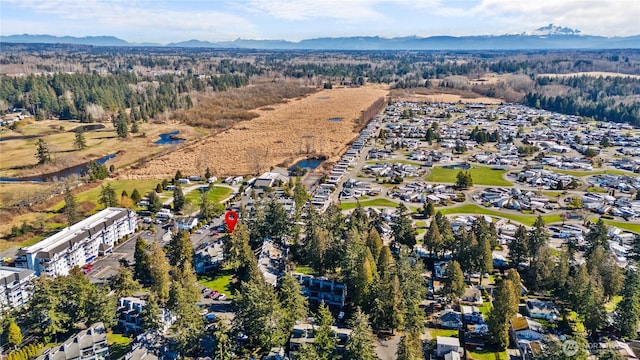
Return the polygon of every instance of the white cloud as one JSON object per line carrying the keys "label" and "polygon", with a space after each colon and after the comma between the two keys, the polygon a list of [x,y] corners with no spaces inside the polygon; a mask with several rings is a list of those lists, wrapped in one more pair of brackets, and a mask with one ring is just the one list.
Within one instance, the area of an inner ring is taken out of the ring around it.
{"label": "white cloud", "polygon": [[585,34],[604,35],[612,36],[617,35],[633,35],[640,34],[640,1],[634,0],[617,0],[611,1],[599,0],[539,0],[531,1],[495,0],[485,0],[471,11],[479,16],[490,16],[500,21],[513,30],[528,26],[533,28],[552,23],[561,26],[566,26],[579,29]]}
{"label": "white cloud", "polygon": [[350,22],[355,22],[369,20],[381,20],[386,19],[384,15],[374,9],[374,5],[383,1],[379,0],[252,0],[250,9],[255,12],[265,12],[269,15],[278,19],[299,21],[322,18],[337,19]]}

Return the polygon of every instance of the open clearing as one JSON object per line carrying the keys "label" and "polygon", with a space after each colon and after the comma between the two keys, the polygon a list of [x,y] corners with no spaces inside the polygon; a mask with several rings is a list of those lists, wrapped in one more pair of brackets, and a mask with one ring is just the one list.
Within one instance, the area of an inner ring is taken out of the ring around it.
{"label": "open clearing", "polygon": [[483,185],[504,186],[509,187],[513,185],[509,182],[502,177],[506,172],[506,170],[496,170],[483,166],[472,166],[470,169],[466,170],[458,168],[446,168],[441,166],[430,168],[430,174],[426,177],[426,181],[442,183],[455,183],[457,175],[460,171],[466,171],[470,172],[474,185]]}
{"label": "open clearing", "polygon": [[[464,214],[471,214],[475,215],[480,214],[504,218],[512,220],[527,226],[532,226],[538,215],[531,215],[519,214],[496,210],[487,209],[483,207],[473,204],[466,204],[461,206],[442,208],[436,208],[436,211],[440,211],[443,215]],[[546,224],[561,222],[562,220],[561,216],[556,214],[551,215],[543,215],[542,217]]]}
{"label": "open clearing", "polygon": [[627,77],[636,79],[640,79],[640,75],[636,75],[620,73],[610,72],[574,72],[576,73],[558,74],[538,74],[537,77],[568,77],[581,76],[604,77]]}
{"label": "open clearing", "polygon": [[[302,158],[309,156],[325,156],[330,160],[337,160],[341,153],[358,134],[354,120],[359,118],[360,114],[380,98],[386,96],[388,92],[385,87],[371,85],[355,88],[337,88],[322,91],[282,104],[271,105],[272,110],[253,110],[260,116],[252,120],[239,123],[220,133],[198,140],[191,144],[180,147],[173,152],[156,157],[143,164],[124,171],[121,176],[129,178],[155,178],[170,177],[179,169],[185,174],[202,174],[208,165],[216,176],[224,176],[246,174],[257,174],[279,164],[289,165]],[[337,117],[343,121],[328,121]]]}
{"label": "open clearing", "polygon": [[[0,138],[12,138],[8,140],[0,141],[0,177],[18,177],[51,173],[61,169],[81,164],[117,152],[119,156],[107,162],[108,167],[113,164],[118,168],[165,151],[170,151],[174,146],[153,144],[159,139],[159,134],[175,131],[179,131],[179,137],[187,140],[197,138],[209,133],[209,130],[198,129],[184,124],[173,124],[141,123],[139,132],[135,134],[130,134],[129,138],[119,139],[111,123],[102,123],[103,129],[84,132],[87,148],[79,151],[74,145],[75,134],[73,130],[80,126],[81,123],[61,120],[50,120],[36,121],[29,119],[15,131],[8,130],[0,133]],[[47,144],[54,162],[52,165],[37,165],[36,152],[38,138],[44,139]]]}
{"label": "open clearing", "polygon": [[412,88],[410,89],[394,89],[392,92],[392,97],[396,99],[400,98],[407,101],[428,102],[434,102],[455,103],[459,102],[464,103],[502,104],[504,100],[496,98],[484,97],[470,91],[454,89],[432,88]]}

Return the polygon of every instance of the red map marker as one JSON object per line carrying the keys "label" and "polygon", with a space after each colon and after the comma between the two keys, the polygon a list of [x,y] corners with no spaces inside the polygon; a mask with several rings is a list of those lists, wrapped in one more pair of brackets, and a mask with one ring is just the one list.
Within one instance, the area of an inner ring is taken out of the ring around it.
{"label": "red map marker", "polygon": [[225,215],[225,219],[226,225],[230,232],[234,232],[233,231],[238,220],[238,215],[235,211],[231,210],[227,211]]}

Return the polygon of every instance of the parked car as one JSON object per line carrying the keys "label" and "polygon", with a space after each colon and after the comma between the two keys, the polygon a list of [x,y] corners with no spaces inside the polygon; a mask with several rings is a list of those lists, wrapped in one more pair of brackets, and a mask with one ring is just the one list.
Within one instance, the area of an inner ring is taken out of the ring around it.
{"label": "parked car", "polygon": [[215,299],[218,295],[219,294],[217,290],[213,290],[207,297],[213,299]]}

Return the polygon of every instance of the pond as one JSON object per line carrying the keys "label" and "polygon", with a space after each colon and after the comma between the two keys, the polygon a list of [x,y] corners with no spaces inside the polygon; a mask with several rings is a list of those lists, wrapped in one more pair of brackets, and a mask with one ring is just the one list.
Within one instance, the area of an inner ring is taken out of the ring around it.
{"label": "pond", "polygon": [[339,122],[343,120],[343,118],[339,117],[333,117],[329,119],[329,121],[334,122]]}
{"label": "pond", "polygon": [[291,171],[296,168],[299,167],[306,169],[313,170],[317,168],[325,159],[305,159],[297,162],[291,166],[288,170]]}
{"label": "pond", "polygon": [[178,138],[177,136],[180,132],[177,130],[172,132],[167,133],[159,134],[160,139],[159,140],[155,142],[155,144],[162,145],[174,145],[179,144],[184,142],[184,139]]}
{"label": "pond", "polygon": [[[37,176],[33,176],[17,178],[5,177],[0,177],[0,182],[38,182],[53,181],[58,180],[74,175],[80,176],[87,172],[87,168],[88,162],[82,164],[60,170],[56,172],[41,175]],[[107,161],[117,156],[116,152],[115,154],[110,154],[99,159],[95,160],[97,164],[103,164]]]}

